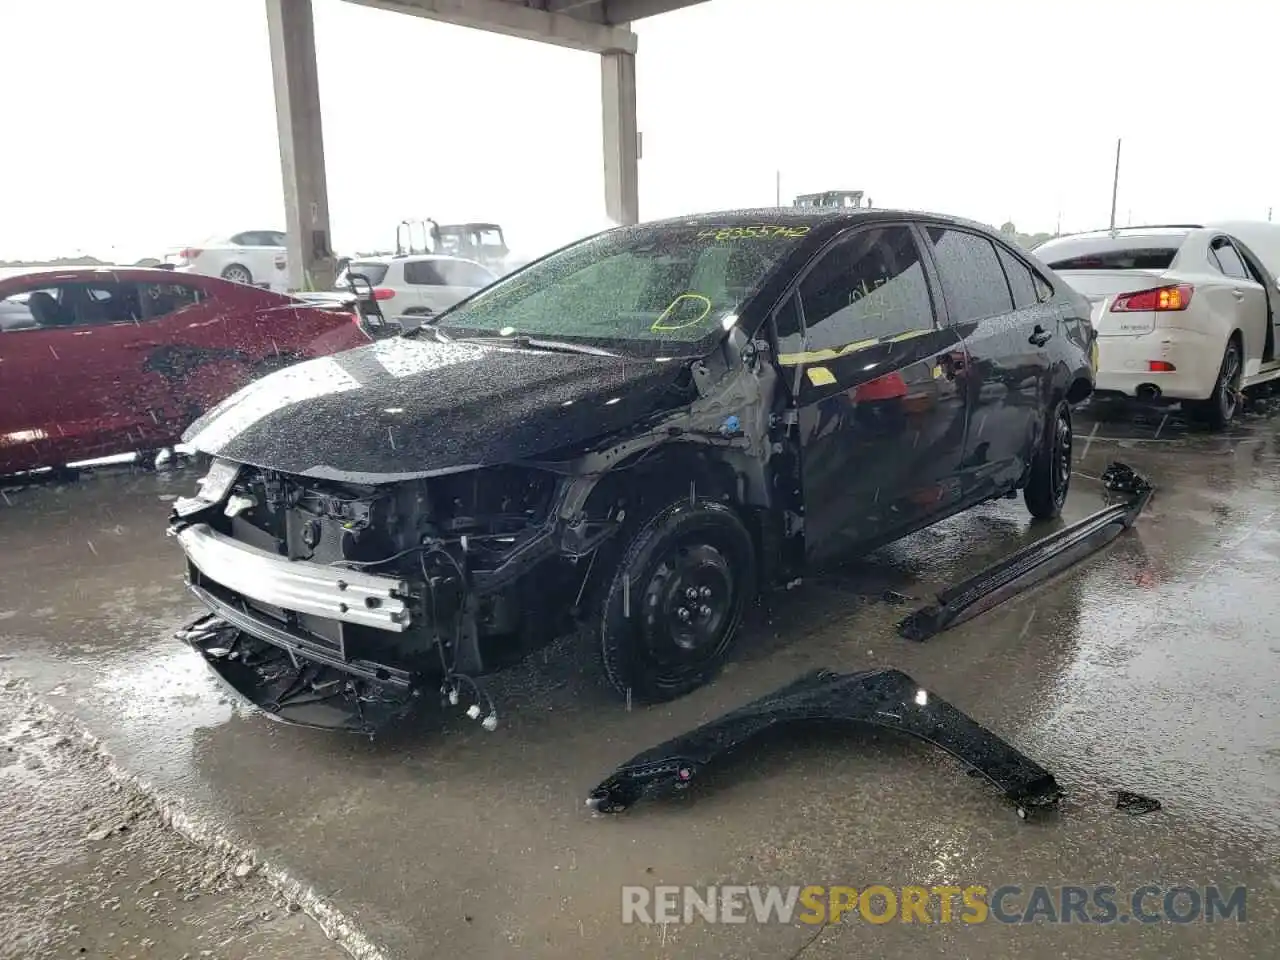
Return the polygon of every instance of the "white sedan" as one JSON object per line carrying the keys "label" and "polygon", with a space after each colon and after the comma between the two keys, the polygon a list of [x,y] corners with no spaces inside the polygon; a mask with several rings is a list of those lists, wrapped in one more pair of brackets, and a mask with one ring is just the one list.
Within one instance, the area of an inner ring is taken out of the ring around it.
{"label": "white sedan", "polygon": [[1194,226],[1124,228],[1055,238],[1035,248],[1035,255],[1092,302],[1092,321],[1099,337],[1095,397],[1126,397],[1155,402],[1179,401],[1185,410],[1219,429],[1236,415],[1243,392],[1280,377],[1277,351],[1280,287],[1261,259],[1235,236],[1220,229]]}
{"label": "white sedan", "polygon": [[170,252],[165,258],[167,263],[173,263],[175,270],[209,276],[283,292],[287,289],[287,261],[286,236],[283,232],[268,230],[250,230],[224,238],[215,237],[198,244]]}

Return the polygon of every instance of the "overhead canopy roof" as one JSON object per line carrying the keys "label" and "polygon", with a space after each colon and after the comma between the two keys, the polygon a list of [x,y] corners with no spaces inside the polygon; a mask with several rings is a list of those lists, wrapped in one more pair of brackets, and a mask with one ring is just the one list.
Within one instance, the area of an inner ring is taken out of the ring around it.
{"label": "overhead canopy roof", "polygon": [[706,0],[347,0],[363,5],[598,53],[615,51],[636,52],[636,38],[627,25],[634,21],[695,5]]}

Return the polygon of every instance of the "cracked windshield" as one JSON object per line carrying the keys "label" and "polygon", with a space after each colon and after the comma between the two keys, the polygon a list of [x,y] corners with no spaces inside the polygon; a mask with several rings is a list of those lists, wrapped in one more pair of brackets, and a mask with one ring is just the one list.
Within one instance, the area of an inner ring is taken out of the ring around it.
{"label": "cracked windshield", "polygon": [[429,958],[1156,960],[1274,957],[1280,854],[1280,503],[1280,137],[1267,100],[1280,8],[1256,2],[935,0],[846,4],[823,0],[5,0],[0,6],[9,129],[0,274],[0,960],[419,960]]}

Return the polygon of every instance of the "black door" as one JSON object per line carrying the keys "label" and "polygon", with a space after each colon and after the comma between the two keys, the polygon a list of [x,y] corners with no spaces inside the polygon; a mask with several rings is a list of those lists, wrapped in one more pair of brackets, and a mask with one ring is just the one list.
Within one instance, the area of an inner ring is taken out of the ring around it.
{"label": "black door", "polygon": [[[963,348],[956,331],[936,323],[933,295],[914,231],[905,224],[859,227],[834,242],[800,280],[797,295],[785,304],[779,319],[779,333],[799,329],[801,335],[782,338],[779,358],[796,392],[801,439],[806,549],[812,559],[895,538],[948,511],[960,494],[954,478],[962,455],[966,416],[955,373],[963,367]],[[798,340],[799,352],[788,352],[788,342]]]}
{"label": "black door", "polygon": [[[961,472],[964,499],[969,503],[1010,490],[1024,477],[1044,424],[1052,373],[1048,344],[1058,332],[1057,313],[1039,305],[1034,283],[1028,291],[1021,275],[1014,270],[1012,284],[1001,256],[1012,266],[1020,262],[986,236],[948,226],[926,225],[924,229],[944,292],[950,324],[962,336],[971,365],[963,377],[969,423]],[[1015,304],[1013,289],[1017,287],[1019,303]]]}

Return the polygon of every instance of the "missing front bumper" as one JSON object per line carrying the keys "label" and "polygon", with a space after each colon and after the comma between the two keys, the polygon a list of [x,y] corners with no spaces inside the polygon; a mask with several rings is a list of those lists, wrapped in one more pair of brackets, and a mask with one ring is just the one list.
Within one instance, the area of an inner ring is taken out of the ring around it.
{"label": "missing front bumper", "polygon": [[827,670],[815,670],[777,691],[631,758],[591,792],[586,803],[600,812],[618,812],[636,803],[645,793],[661,787],[685,789],[705,767],[774,726],[818,721],[857,723],[907,734],[943,749],[1000,789],[1024,819],[1033,810],[1054,807],[1064,794],[1052,774],[937,695],[926,690],[904,672],[882,668],[843,675]]}
{"label": "missing front bumper", "polygon": [[266,641],[215,614],[207,614],[176,633],[178,637],[198,651],[217,678],[241,698],[275,719],[294,725],[371,734],[406,714],[418,698],[419,691],[408,674],[372,665],[333,664],[295,655],[289,648]]}

